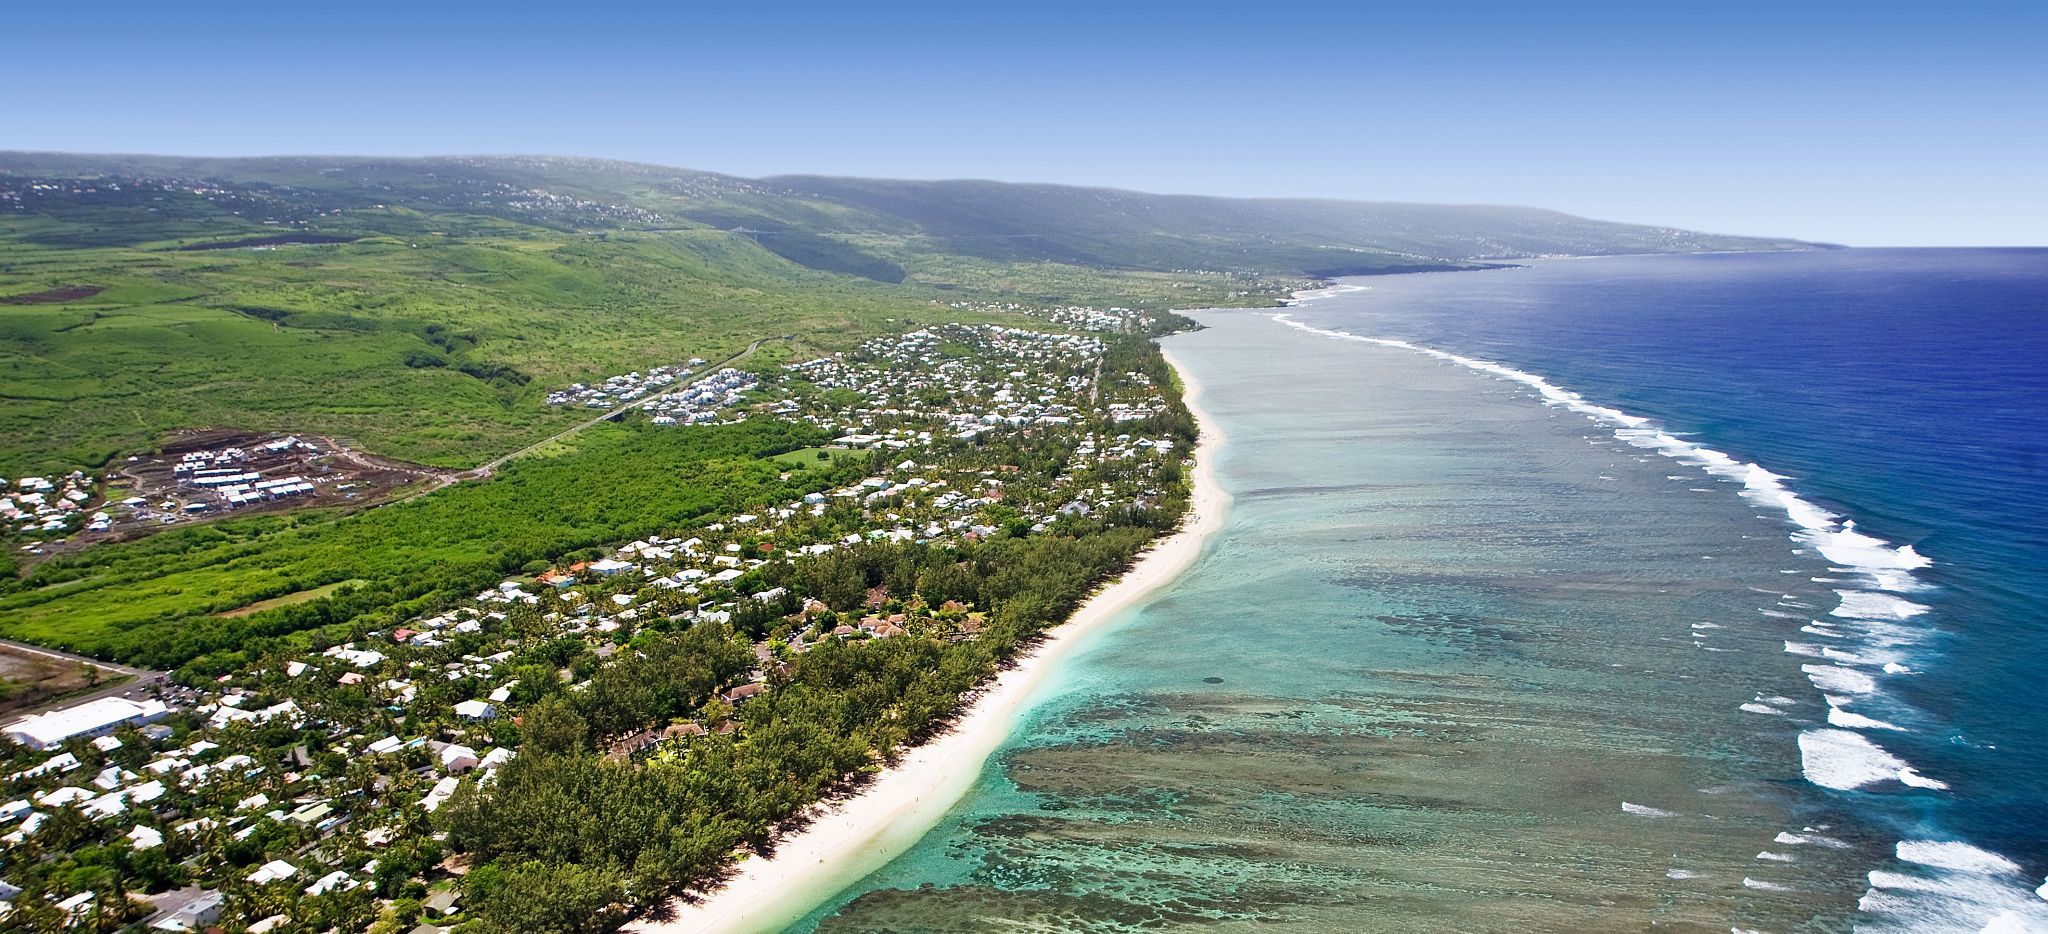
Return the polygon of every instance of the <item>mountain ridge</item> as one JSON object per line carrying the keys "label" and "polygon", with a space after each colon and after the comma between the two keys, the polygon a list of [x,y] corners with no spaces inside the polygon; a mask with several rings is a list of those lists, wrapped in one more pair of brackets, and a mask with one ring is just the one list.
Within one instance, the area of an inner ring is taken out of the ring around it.
{"label": "mountain ridge", "polygon": [[1094,267],[1167,271],[1192,268],[1246,270],[1320,277],[1471,265],[1550,255],[1817,249],[1829,246],[1786,238],[1735,236],[1583,218],[1549,209],[1507,205],[1441,204],[1312,198],[1235,198],[1042,183],[971,179],[907,180],[795,174],[751,178],[645,163],[572,156],[349,157],[345,156],[206,157],[0,152],[0,176],[179,178],[260,187],[272,198],[330,198],[330,210],[386,203],[467,211],[576,229],[658,229],[679,225],[722,229],[752,236],[765,248],[799,265],[884,281],[900,280],[906,255],[937,251],[999,262],[1050,262]]}

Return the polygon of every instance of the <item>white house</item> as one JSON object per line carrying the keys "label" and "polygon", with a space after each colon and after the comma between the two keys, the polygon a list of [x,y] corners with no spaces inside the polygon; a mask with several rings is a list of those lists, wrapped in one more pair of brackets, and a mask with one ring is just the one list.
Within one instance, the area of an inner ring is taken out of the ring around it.
{"label": "white house", "polygon": [[611,558],[606,558],[590,564],[588,570],[601,576],[611,576],[634,567],[632,563]]}
{"label": "white house", "polygon": [[170,931],[195,931],[216,924],[221,917],[223,897],[220,892],[204,892],[173,911],[167,916],[151,925],[154,929]]}
{"label": "white house", "polygon": [[472,748],[461,745],[450,745],[443,748],[440,756],[444,771],[451,775],[459,775],[477,767],[480,761],[476,753]]}
{"label": "white house", "polygon": [[447,776],[438,781],[423,799],[422,804],[423,809],[429,812],[435,811],[453,795],[459,785],[459,780],[452,776]]}
{"label": "white house", "polygon": [[264,864],[249,874],[246,878],[253,885],[264,885],[271,882],[285,880],[297,874],[298,868],[281,860],[273,860]]}
{"label": "white house", "polygon": [[347,871],[335,870],[315,882],[304,890],[305,894],[309,896],[318,896],[332,890],[354,888]]}

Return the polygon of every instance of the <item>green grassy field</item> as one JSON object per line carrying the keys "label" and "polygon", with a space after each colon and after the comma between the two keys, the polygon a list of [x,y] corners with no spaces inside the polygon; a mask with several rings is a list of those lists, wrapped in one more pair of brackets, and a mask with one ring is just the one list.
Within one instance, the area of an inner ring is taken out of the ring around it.
{"label": "green grassy field", "polygon": [[533,229],[521,237],[368,239],[354,243],[190,252],[154,247],[54,248],[7,238],[8,222],[0,218],[0,298],[79,286],[104,287],[98,294],[70,301],[0,306],[0,476],[102,465],[118,455],[149,449],[176,428],[224,428],[310,432],[342,437],[376,453],[437,466],[466,467],[547,436],[580,416],[544,405],[548,389],[696,356],[718,360],[760,337],[795,334],[797,341],[764,347],[757,364],[770,365],[849,347],[863,338],[938,320],[1017,322],[1018,318],[946,307],[955,300],[1028,303],[1122,300],[1183,307],[1239,300],[1228,278],[1097,272],[1051,264],[999,271],[980,260],[929,261],[901,286],[798,268],[744,239],[717,231],[591,235]]}
{"label": "green grassy field", "polygon": [[146,449],[173,429],[208,427],[316,432],[344,436],[377,453],[441,466],[467,466],[545,436],[577,417],[542,403],[548,389],[656,364],[727,356],[757,337],[796,332],[810,349],[839,349],[929,306],[929,300],[871,283],[804,271],[720,232],[592,237],[536,231],[530,237],[409,243],[383,237],[349,244],[196,252],[126,248],[62,250],[0,239],[0,297],[69,286],[104,286],[97,296],[65,302],[0,306],[0,475],[102,464],[117,453]]}
{"label": "green grassy field", "polygon": [[[457,485],[414,500],[341,517],[329,511],[238,519],[168,531],[51,560],[0,592],[0,635],[155,666],[174,666],[207,653],[236,653],[260,647],[264,640],[368,617],[391,620],[495,584],[505,576],[535,571],[566,554],[677,527],[720,510],[731,511],[852,479],[861,466],[793,471],[772,459],[825,440],[818,429],[758,418],[744,423],[680,431],[637,424],[603,424],[579,434],[546,457],[512,460],[491,480]],[[335,585],[317,600],[288,599]]]}
{"label": "green grassy field", "polygon": [[792,469],[807,469],[819,466],[828,466],[844,461],[867,463],[871,457],[871,452],[836,446],[821,446],[804,448],[774,457],[776,463]]}
{"label": "green grassy field", "polygon": [[[758,338],[792,333],[797,340],[765,349],[756,366],[844,348],[869,336],[939,321],[1003,320],[970,307],[1082,305],[1168,309],[1269,303],[1316,269],[1456,268],[1471,264],[1473,248],[1610,251],[1669,244],[1670,232],[1515,210],[1196,199],[1044,186],[800,178],[750,180],[658,166],[547,157],[404,159],[291,158],[232,160],[0,152],[0,476],[98,466],[186,428],[301,431],[340,436],[376,453],[436,466],[468,467],[544,438],[576,418],[542,404],[548,389],[695,356],[716,360]],[[1707,238],[1699,247],[1753,248],[1753,241]]]}

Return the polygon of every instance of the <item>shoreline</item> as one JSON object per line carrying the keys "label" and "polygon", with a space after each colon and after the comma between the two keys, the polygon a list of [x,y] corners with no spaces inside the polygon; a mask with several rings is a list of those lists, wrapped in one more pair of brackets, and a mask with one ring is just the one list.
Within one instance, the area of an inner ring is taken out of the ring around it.
{"label": "shoreline", "polygon": [[1043,639],[984,684],[947,731],[910,750],[850,797],[814,804],[806,813],[812,819],[801,830],[778,842],[773,857],[751,856],[738,864],[722,885],[693,902],[679,902],[670,921],[633,923],[625,930],[647,934],[713,934],[778,930],[814,911],[822,901],[905,852],[975,786],[989,757],[999,748],[1053,670],[1089,636],[1192,565],[1221,523],[1230,498],[1214,479],[1214,455],[1224,439],[1200,404],[1201,387],[1169,352],[1162,351],[1182,383],[1184,401],[1200,427],[1191,470],[1192,491],[1184,524],[1140,553],[1129,570],[1093,594],[1065,622],[1047,630]]}

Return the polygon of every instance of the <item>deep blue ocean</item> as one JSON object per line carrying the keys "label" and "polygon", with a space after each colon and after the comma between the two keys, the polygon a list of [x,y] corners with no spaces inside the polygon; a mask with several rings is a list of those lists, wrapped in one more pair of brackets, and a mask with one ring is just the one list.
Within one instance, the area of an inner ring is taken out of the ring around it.
{"label": "deep blue ocean", "polygon": [[1039,693],[969,795],[904,853],[816,907],[797,931],[1449,930],[2048,931],[2048,281],[2048,250],[1842,250],[1544,260],[1513,269],[1351,278],[1283,309],[1191,312],[1204,329],[1164,340],[1223,439],[1213,467],[1233,501],[1201,560],[1086,641]]}
{"label": "deep blue ocean", "polygon": [[1957,837],[2013,860],[2037,883],[2048,870],[2048,249],[1861,249],[1810,253],[1659,256],[1550,261],[1510,270],[1346,280],[1367,290],[1326,304],[1307,303],[1295,317],[1352,333],[1398,339],[1509,365],[1580,393],[1586,400],[1654,419],[1672,433],[1788,477],[1786,486],[1887,542],[1910,546],[1931,563],[1913,574],[1928,586],[1908,597],[1928,610],[1911,621],[1931,633],[1909,651],[1910,676],[1884,679],[1884,687],[1925,728],[1884,732],[1883,745],[1953,791],[1923,800],[1917,833]]}

